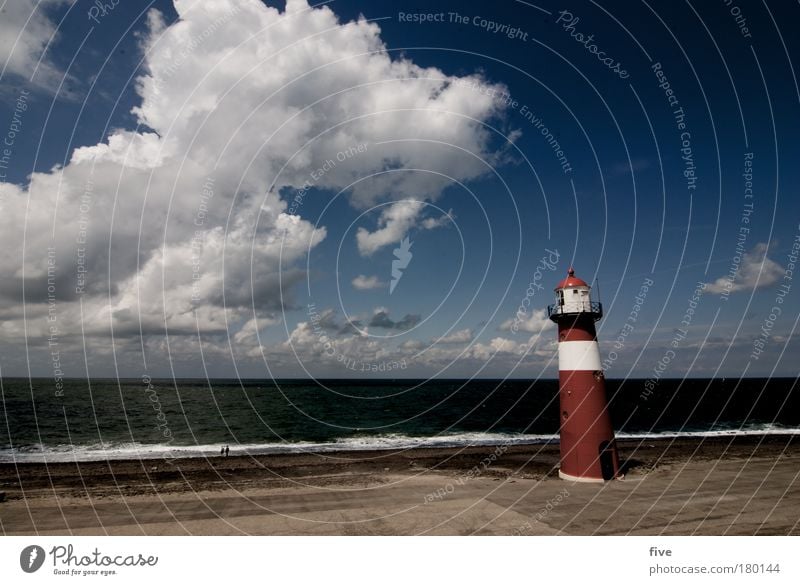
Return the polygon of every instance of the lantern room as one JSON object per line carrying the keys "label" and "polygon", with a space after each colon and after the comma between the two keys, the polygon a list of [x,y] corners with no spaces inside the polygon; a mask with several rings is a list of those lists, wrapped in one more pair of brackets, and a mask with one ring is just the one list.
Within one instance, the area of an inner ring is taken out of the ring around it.
{"label": "lantern room", "polygon": [[597,321],[602,315],[602,305],[598,302],[591,302],[591,287],[583,280],[575,276],[574,268],[569,268],[568,276],[558,283],[555,289],[555,304],[548,307],[548,313],[550,318],[555,321],[561,315],[574,315],[582,313],[592,314]]}

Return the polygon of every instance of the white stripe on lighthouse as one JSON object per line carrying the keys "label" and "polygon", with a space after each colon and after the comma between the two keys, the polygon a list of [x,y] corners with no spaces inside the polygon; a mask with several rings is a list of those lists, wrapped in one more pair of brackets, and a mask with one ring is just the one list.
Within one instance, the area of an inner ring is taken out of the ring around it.
{"label": "white stripe on lighthouse", "polygon": [[559,371],[594,371],[601,370],[601,362],[597,341],[564,341],[559,343],[558,347],[559,367]]}

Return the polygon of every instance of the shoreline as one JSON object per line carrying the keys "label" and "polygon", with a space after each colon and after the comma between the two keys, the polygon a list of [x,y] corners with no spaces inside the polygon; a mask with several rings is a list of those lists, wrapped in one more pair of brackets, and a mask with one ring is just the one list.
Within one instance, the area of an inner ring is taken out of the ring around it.
{"label": "shoreline", "polygon": [[[626,523],[613,515],[621,497],[644,518],[664,518],[665,506],[679,516],[691,513],[690,525],[702,527],[712,515],[726,527],[718,533],[753,534],[799,534],[800,498],[800,438],[794,434],[690,439],[617,440],[626,475],[624,480],[600,484],[578,484],[557,479],[558,444],[405,449],[398,451],[359,451],[172,459],[117,460],[73,463],[0,463],[0,489],[7,497],[0,505],[0,523],[5,534],[52,533],[104,534],[112,526],[114,533],[129,534],[317,534],[515,533],[526,521],[563,489],[571,496],[543,521],[538,521],[526,530],[532,533],[625,533]],[[750,507],[765,515],[757,525],[732,522]],[[731,507],[730,515],[716,516],[706,508],[712,505]],[[193,525],[191,530],[173,512],[176,505]],[[490,507],[497,519],[482,519]],[[691,501],[702,495],[703,506]],[[460,524],[469,517],[469,531]],[[275,510],[303,510],[297,513]]]}
{"label": "shoreline", "polygon": [[[509,475],[519,474],[538,478],[557,477],[559,458],[559,446],[557,442],[518,444],[493,444],[454,447],[450,446],[414,447],[401,449],[329,450],[256,454],[234,454],[227,457],[219,456],[156,457],[77,461],[0,463],[0,491],[6,491],[6,499],[15,499],[15,487],[26,492],[28,497],[36,497],[41,486],[51,490],[82,486],[81,478],[91,478],[94,488],[113,486],[121,489],[147,486],[151,491],[162,483],[174,492],[177,486],[166,482],[177,477],[187,480],[185,488],[190,492],[194,479],[203,482],[218,476],[220,471],[234,479],[248,480],[265,472],[274,476],[301,477],[324,468],[341,469],[351,473],[403,472],[404,465],[435,471],[467,472],[487,454],[502,448],[502,453],[494,464],[494,473]],[[724,455],[728,458],[740,458],[746,455],[792,453],[800,454],[800,434],[763,434],[759,435],[717,435],[694,438],[680,437],[657,437],[642,439],[616,439],[626,474],[639,474],[691,458],[696,461],[715,460]]]}
{"label": "shoreline", "polygon": [[[233,456],[254,457],[280,455],[327,454],[333,456],[339,453],[397,452],[420,449],[459,449],[475,447],[494,447],[499,445],[533,447],[559,444],[559,434],[539,435],[534,434],[476,433],[465,432],[451,435],[440,435],[429,437],[406,436],[402,435],[349,437],[329,442],[290,442],[233,444]],[[188,445],[174,445],[154,443],[110,447],[106,450],[84,446],[68,448],[64,446],[49,447],[44,450],[27,449],[20,451],[10,449],[0,450],[0,466],[10,464],[30,464],[89,463],[93,462],[186,459],[218,459],[220,444]],[[779,437],[800,436],[800,428],[774,428],[771,424],[738,429],[722,429],[711,431],[684,431],[649,433],[616,433],[617,442],[658,441],[671,440],[740,439],[746,437]]]}

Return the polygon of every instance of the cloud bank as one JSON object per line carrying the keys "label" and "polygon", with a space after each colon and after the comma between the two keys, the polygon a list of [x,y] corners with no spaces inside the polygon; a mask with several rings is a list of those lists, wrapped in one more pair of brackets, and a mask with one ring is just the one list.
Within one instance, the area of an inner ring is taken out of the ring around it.
{"label": "cloud bank", "polygon": [[[424,200],[435,200],[453,179],[466,182],[486,172],[474,159],[498,160],[485,124],[500,113],[496,101],[462,82],[486,83],[477,76],[457,78],[387,52],[378,25],[363,20],[342,23],[329,7],[311,8],[305,0],[288,0],[284,13],[253,0],[176,0],[177,21],[168,25],[158,10],[150,10],[147,29],[141,37],[145,73],[136,81],[139,103],[133,110],[139,127],[114,131],[104,142],[75,149],[67,165],[32,174],[27,185],[0,183],[0,237],[2,241],[0,303],[4,316],[0,339],[44,344],[54,330],[63,351],[80,334],[96,340],[97,350],[108,350],[108,340],[144,336],[154,351],[163,352],[164,336],[218,335],[240,344],[257,344],[260,333],[284,319],[282,313],[296,307],[292,288],[306,277],[302,262],[327,236],[326,226],[314,226],[302,217],[302,206],[288,207],[289,194],[311,183],[318,189],[343,190],[357,209],[388,201],[380,230],[358,234],[358,251],[367,255],[396,240],[418,219]],[[53,27],[35,15],[29,42],[3,51],[12,71],[27,68]],[[372,327],[401,329],[412,327],[420,318],[411,314],[395,322],[386,314],[371,316]],[[198,348],[187,342],[185,352],[194,353]],[[447,223],[443,220],[431,220],[429,228]],[[368,279],[353,285],[378,285]]]}

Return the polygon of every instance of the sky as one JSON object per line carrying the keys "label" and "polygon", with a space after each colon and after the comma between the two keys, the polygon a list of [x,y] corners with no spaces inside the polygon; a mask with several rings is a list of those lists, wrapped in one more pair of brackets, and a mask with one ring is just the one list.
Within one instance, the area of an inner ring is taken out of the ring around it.
{"label": "sky", "polygon": [[115,2],[8,0],[0,7],[0,275],[0,372],[3,376],[86,377],[552,378],[557,375],[556,332],[546,313],[555,286],[571,265],[605,307],[597,332],[608,378],[796,376],[800,283],[792,279],[800,245],[797,40],[790,27],[800,8],[784,2],[454,2],[195,0]]}

